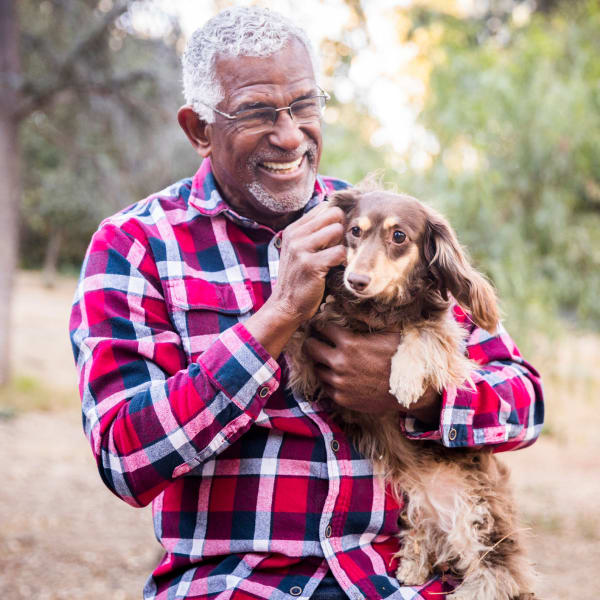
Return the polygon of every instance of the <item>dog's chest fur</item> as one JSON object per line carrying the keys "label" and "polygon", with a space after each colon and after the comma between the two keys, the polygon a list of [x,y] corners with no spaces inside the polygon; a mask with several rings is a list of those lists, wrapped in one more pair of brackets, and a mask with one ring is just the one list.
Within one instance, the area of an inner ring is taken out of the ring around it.
{"label": "dog's chest fur", "polygon": [[318,325],[322,323],[331,322],[344,326],[354,332],[363,333],[378,331],[391,331],[404,332],[409,328],[416,328],[429,321],[438,319],[441,314],[449,309],[450,302],[443,299],[440,294],[427,288],[419,280],[419,290],[412,291],[410,302],[402,304],[397,300],[392,302],[383,302],[378,299],[359,300],[345,288],[343,279],[344,273],[343,268],[336,268],[331,270],[327,277],[324,299],[319,312],[313,318],[311,325]]}

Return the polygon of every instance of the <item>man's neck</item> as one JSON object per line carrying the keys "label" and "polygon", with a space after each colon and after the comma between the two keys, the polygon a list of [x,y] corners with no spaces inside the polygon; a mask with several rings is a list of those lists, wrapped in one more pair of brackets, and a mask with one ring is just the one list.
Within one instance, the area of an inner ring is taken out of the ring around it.
{"label": "man's neck", "polygon": [[264,211],[256,210],[252,207],[240,201],[236,198],[231,198],[224,194],[217,181],[217,185],[224,201],[240,215],[272,229],[275,231],[279,231],[283,229],[302,215],[302,210],[284,213],[274,213],[265,208]]}

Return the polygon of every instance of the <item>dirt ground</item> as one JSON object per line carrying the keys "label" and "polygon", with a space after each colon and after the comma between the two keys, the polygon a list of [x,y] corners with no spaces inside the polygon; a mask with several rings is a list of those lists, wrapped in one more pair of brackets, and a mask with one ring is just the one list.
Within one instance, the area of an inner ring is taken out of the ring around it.
{"label": "dirt ground", "polygon": [[[74,385],[74,370],[66,333],[69,308],[75,281],[63,279],[54,290],[42,289],[36,274],[20,274],[14,316],[14,362],[16,375],[41,379],[47,394],[70,399],[53,410],[3,411],[0,424],[0,598],[10,600],[106,599],[123,600],[140,598],[143,584],[159,557],[159,547],[153,535],[150,509],[133,509],[114,497],[102,484],[82,431]],[[600,597],[598,570],[600,563],[600,438],[597,434],[600,399],[595,395],[569,394],[575,384],[549,391],[549,414],[556,408],[549,430],[533,447],[503,457],[510,465],[525,527],[530,527],[530,554],[540,574],[536,592],[542,600],[588,599]],[[597,381],[594,368],[600,355],[600,340],[588,337],[567,351],[577,374],[587,377],[586,388]],[[591,360],[588,372],[578,365]]]}

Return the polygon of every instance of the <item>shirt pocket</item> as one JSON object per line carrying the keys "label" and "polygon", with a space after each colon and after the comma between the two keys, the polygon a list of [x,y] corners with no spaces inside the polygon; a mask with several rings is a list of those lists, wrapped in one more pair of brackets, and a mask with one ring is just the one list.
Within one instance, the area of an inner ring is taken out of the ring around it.
{"label": "shirt pocket", "polygon": [[197,277],[172,279],[166,282],[166,297],[172,321],[181,339],[184,350],[192,362],[212,344],[221,332],[244,320],[250,315],[255,303],[254,295],[250,282],[246,280],[229,284],[220,283]]}

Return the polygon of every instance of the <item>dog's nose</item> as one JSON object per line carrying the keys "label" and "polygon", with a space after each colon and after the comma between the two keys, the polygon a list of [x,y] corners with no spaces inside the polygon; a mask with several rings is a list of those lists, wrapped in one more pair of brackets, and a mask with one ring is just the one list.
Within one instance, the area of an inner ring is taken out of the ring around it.
{"label": "dog's nose", "polygon": [[347,278],[348,283],[354,290],[358,291],[362,291],[370,284],[371,278],[367,275],[355,273],[350,273]]}

